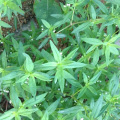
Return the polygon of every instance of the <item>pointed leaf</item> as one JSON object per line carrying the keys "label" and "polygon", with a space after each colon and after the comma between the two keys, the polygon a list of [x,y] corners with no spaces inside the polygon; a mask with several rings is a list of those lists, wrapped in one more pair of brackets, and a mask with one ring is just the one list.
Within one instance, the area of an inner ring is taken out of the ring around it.
{"label": "pointed leaf", "polygon": [[22,83],[30,76],[28,75],[24,75],[24,76],[17,80],[16,83]]}
{"label": "pointed leaf", "polygon": [[36,72],[32,74],[33,76],[40,80],[45,81],[51,81],[48,75],[44,73],[38,72]]}
{"label": "pointed leaf", "polygon": [[64,58],[66,59],[71,59],[77,51],[79,49],[77,48],[71,52],[67,55],[68,56]]}
{"label": "pointed leaf", "polygon": [[0,80],[10,80],[17,77],[23,75],[19,72],[12,72],[0,78]]}
{"label": "pointed leaf", "polygon": [[95,83],[96,83],[96,82],[100,76],[102,72],[100,70],[100,72],[96,74],[92,79],[91,77],[89,84],[91,85]]}
{"label": "pointed leaf", "polygon": [[25,52],[24,49],[23,45],[20,41],[19,43],[18,50],[18,59],[19,65],[23,65],[23,64],[25,60],[25,58],[23,54]]}
{"label": "pointed leaf", "polygon": [[66,36],[66,35],[61,33],[57,33],[56,36],[58,38],[65,38]]}
{"label": "pointed leaf", "polygon": [[32,98],[24,102],[23,105],[25,107],[30,107],[39,103],[45,100],[45,95],[46,97],[47,93],[43,93],[45,94],[42,94],[38,96],[35,97],[37,98]]}
{"label": "pointed leaf", "polygon": [[106,7],[101,1],[97,0],[93,0],[102,11],[107,14],[108,12],[107,8]]}
{"label": "pointed leaf", "polygon": [[96,12],[94,7],[93,6],[92,4],[90,10],[91,8],[91,15],[92,19],[94,19],[95,21],[96,17]]}
{"label": "pointed leaf", "polygon": [[65,114],[76,113],[78,113],[80,111],[84,111],[83,107],[81,106],[75,106],[67,109],[61,110],[57,113]]}
{"label": "pointed leaf", "polygon": [[54,45],[52,41],[50,41],[50,45],[55,59],[57,62],[61,62],[61,56],[58,50],[55,45]]}
{"label": "pointed leaf", "polygon": [[12,41],[14,49],[17,51],[18,51],[18,43],[12,36]]}
{"label": "pointed leaf", "polygon": [[7,28],[10,28],[13,27],[8,24],[0,20],[0,26]]}
{"label": "pointed leaf", "polygon": [[40,70],[51,70],[56,68],[57,67],[57,63],[55,62],[49,62],[44,64],[43,63],[40,67]]}
{"label": "pointed leaf", "polygon": [[83,87],[80,91],[77,98],[78,99],[83,96],[87,89],[86,87]]}
{"label": "pointed leaf", "polygon": [[92,45],[87,51],[86,54],[90,53],[92,51],[96,48],[96,45]]}
{"label": "pointed leaf", "polygon": [[95,118],[97,118],[98,114],[99,115],[102,108],[103,99],[103,95],[101,95],[95,104],[95,105],[92,110],[92,116]]}
{"label": "pointed leaf", "polygon": [[80,25],[71,32],[73,33],[77,33],[84,30],[88,28],[91,24],[90,22],[86,22]]}
{"label": "pointed leaf", "polygon": [[25,70],[29,72],[33,71],[34,67],[34,65],[30,57],[30,56],[25,53],[22,54],[26,57],[26,59],[24,65]]}
{"label": "pointed leaf", "polygon": [[94,38],[82,38],[83,41],[89,44],[96,45],[102,45],[104,43],[98,39]]}
{"label": "pointed leaf", "polygon": [[51,26],[46,20],[42,19],[41,20],[45,27],[46,26],[48,28],[52,27]]}
{"label": "pointed leaf", "polygon": [[117,50],[118,49],[112,46],[109,46],[110,52],[115,55],[119,55],[119,51]]}
{"label": "pointed leaf", "polygon": [[18,95],[15,89],[15,88],[16,87],[11,85],[10,90],[10,98],[14,107],[18,109],[20,105],[20,101],[21,102],[19,98],[18,99]]}
{"label": "pointed leaf", "polygon": [[46,110],[47,111],[49,115],[53,113],[56,109],[60,101],[60,99],[57,100],[50,105]]}
{"label": "pointed leaf", "polygon": [[93,65],[96,65],[98,63],[99,59],[99,49],[97,48],[94,53],[93,58]]}
{"label": "pointed leaf", "polygon": [[86,65],[86,64],[78,62],[74,62],[68,65],[64,65],[64,68],[74,68],[85,67]]}
{"label": "pointed leaf", "polygon": [[36,95],[36,82],[34,77],[30,77],[29,80],[28,84],[29,83],[30,94],[31,93],[34,98]]}
{"label": "pointed leaf", "polygon": [[49,62],[54,62],[55,61],[52,55],[46,51],[45,50],[41,50],[43,51],[41,52],[43,57]]}
{"label": "pointed leaf", "polygon": [[58,42],[56,34],[52,31],[51,32],[51,36],[53,40],[53,41],[55,44],[56,46],[58,43]]}
{"label": "pointed leaf", "polygon": [[64,72],[62,67],[58,67],[60,68],[57,68],[57,71],[55,76],[58,80],[61,91],[62,93],[64,91],[64,87],[65,81],[64,76]]}
{"label": "pointed leaf", "polygon": [[38,40],[46,36],[48,32],[48,30],[46,30],[42,32],[36,39],[37,40]]}
{"label": "pointed leaf", "polygon": [[7,58],[5,50],[4,50],[2,54],[2,67],[5,68],[7,67]]}
{"label": "pointed leaf", "polygon": [[83,79],[85,83],[88,83],[88,79],[85,73],[83,73]]}
{"label": "pointed leaf", "polygon": [[88,87],[88,88],[93,94],[97,95],[97,93],[95,89],[91,86]]}

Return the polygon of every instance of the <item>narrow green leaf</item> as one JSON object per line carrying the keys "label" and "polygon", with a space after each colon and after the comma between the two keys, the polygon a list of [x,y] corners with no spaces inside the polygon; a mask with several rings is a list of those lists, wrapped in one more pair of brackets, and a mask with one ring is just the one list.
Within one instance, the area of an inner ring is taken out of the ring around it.
{"label": "narrow green leaf", "polygon": [[66,36],[66,35],[61,33],[57,33],[56,36],[58,38],[65,38]]}
{"label": "narrow green leaf", "polygon": [[15,109],[16,107],[18,109],[21,103],[20,98],[19,100],[18,95],[15,89],[15,88],[16,87],[11,85],[10,90],[10,98]]}
{"label": "narrow green leaf", "polygon": [[63,59],[71,59],[77,51],[79,49],[77,48],[71,52],[67,55],[68,56]]}
{"label": "narrow green leaf", "polygon": [[32,74],[33,76],[40,80],[45,81],[51,81],[48,75],[44,73],[38,72],[36,72]]}
{"label": "narrow green leaf", "polygon": [[12,41],[14,49],[17,51],[18,51],[18,45],[19,45],[17,41],[12,37]]}
{"label": "narrow green leaf", "polygon": [[99,114],[101,110],[103,101],[103,95],[101,95],[95,104],[95,105],[92,110],[92,115],[94,118],[98,118],[97,117]]}
{"label": "narrow green leaf", "polygon": [[57,78],[60,86],[61,91],[63,94],[65,81],[64,76],[64,72],[62,67],[58,67],[57,70],[56,75],[55,73],[55,78]]}
{"label": "narrow green leaf", "polygon": [[102,45],[104,43],[100,40],[95,38],[82,38],[83,41],[89,44],[96,45]]}
{"label": "narrow green leaf", "polygon": [[102,11],[107,14],[108,12],[107,8],[106,7],[101,1],[97,0],[93,0]]}
{"label": "narrow green leaf", "polygon": [[96,45],[92,45],[87,51],[86,54],[90,53],[92,51],[96,48]]}
{"label": "narrow green leaf", "polygon": [[88,28],[91,24],[90,22],[86,22],[80,25],[71,32],[73,33],[77,33],[81,31],[83,31]]}
{"label": "narrow green leaf", "polygon": [[83,87],[80,91],[77,98],[78,99],[83,96],[87,89],[86,87]]}
{"label": "narrow green leaf", "polygon": [[109,104],[108,102],[107,104],[103,106],[98,116],[97,117],[101,116],[106,110],[108,108]]}
{"label": "narrow green leaf", "polygon": [[95,83],[96,83],[96,82],[100,76],[102,72],[100,70],[100,72],[96,74],[92,79],[91,77],[89,84],[91,85]]}
{"label": "narrow green leaf", "polygon": [[108,65],[109,65],[110,57],[110,50],[108,45],[105,50],[106,63]]}
{"label": "narrow green leaf", "polygon": [[64,70],[63,73],[64,71],[64,78],[67,79],[74,79],[75,81],[75,78],[68,72]]}
{"label": "narrow green leaf", "polygon": [[49,115],[47,111],[46,111],[41,120],[49,120]]}
{"label": "narrow green leaf", "polygon": [[64,65],[64,68],[74,68],[85,67],[86,65],[86,64],[78,62],[72,62],[72,63],[68,65]]}
{"label": "narrow green leaf", "polygon": [[0,116],[0,120],[12,120],[15,116],[16,115],[12,113],[15,112],[15,109],[10,109],[12,110],[9,110]]}
{"label": "narrow green leaf", "polygon": [[22,83],[30,76],[28,75],[24,75],[24,76],[17,80],[16,83]]}
{"label": "narrow green leaf", "polygon": [[41,70],[51,70],[56,68],[57,67],[57,63],[55,62],[49,62],[44,64],[43,63],[40,67],[39,65],[40,69]]}
{"label": "narrow green leaf", "polygon": [[93,94],[97,95],[97,93],[95,89],[91,86],[88,86],[88,88]]}
{"label": "narrow green leaf", "polygon": [[43,57],[48,61],[51,62],[55,61],[52,55],[46,51],[45,50],[41,50],[43,51],[41,52]]}
{"label": "narrow green leaf", "polygon": [[51,26],[46,20],[42,19],[41,20],[45,27],[50,28]]}
{"label": "narrow green leaf", "polygon": [[34,77],[29,77],[29,83],[28,81],[30,92],[34,98],[36,95],[36,82]]}
{"label": "narrow green leaf", "polygon": [[4,50],[2,54],[2,67],[5,68],[7,67],[7,60],[6,51]]}
{"label": "narrow green leaf", "polygon": [[42,32],[36,39],[37,40],[38,40],[46,36],[48,32],[48,30],[46,30]]}
{"label": "narrow green leaf", "polygon": [[47,43],[49,39],[50,38],[46,38],[46,40],[45,38],[39,46],[38,49],[40,49],[44,47]]}
{"label": "narrow green leaf", "polygon": [[24,67],[26,71],[31,72],[33,71],[34,67],[34,65],[30,57],[30,56],[25,53],[22,54],[26,57],[26,59],[24,63]]}
{"label": "narrow green leaf", "polygon": [[23,104],[24,107],[30,107],[39,103],[45,100],[45,95],[46,97],[47,93],[43,93],[45,94],[42,94],[38,96],[35,97],[37,98],[32,98],[28,100],[26,100]]}
{"label": "narrow green leaf", "polygon": [[30,115],[38,110],[38,108],[26,109],[23,108],[19,110],[18,113],[19,115],[24,116],[29,118],[29,114]]}
{"label": "narrow green leaf", "polygon": [[66,77],[67,82],[71,84],[73,86],[79,88],[83,87],[82,86],[78,81],[74,79],[70,79],[69,77],[70,76]]}
{"label": "narrow green leaf", "polygon": [[109,43],[113,43],[119,39],[120,38],[120,34],[117,35],[113,37],[109,40]]}
{"label": "narrow green leaf", "polygon": [[90,10],[91,8],[91,15],[92,19],[94,19],[95,21],[96,17],[96,12],[94,7],[93,6],[92,4]]}
{"label": "narrow green leaf", "polygon": [[81,41],[80,33],[78,32],[76,33],[75,34],[76,40],[78,44],[79,46]]}
{"label": "narrow green leaf", "polygon": [[61,62],[61,56],[58,50],[55,45],[54,45],[52,41],[50,41],[50,45],[55,59],[57,62]]}
{"label": "narrow green leaf", "polygon": [[7,28],[10,28],[13,27],[8,24],[0,20],[0,26]]}
{"label": "narrow green leaf", "polygon": [[46,111],[47,111],[49,115],[53,113],[56,109],[60,101],[60,99],[59,99],[54,102],[48,107],[47,107]]}
{"label": "narrow green leaf", "polygon": [[70,108],[58,111],[58,113],[64,114],[77,113],[80,111],[84,111],[83,107],[79,105],[80,106],[75,106]]}
{"label": "narrow green leaf", "polygon": [[52,31],[51,32],[51,36],[53,40],[53,41],[55,44],[56,46],[58,43],[58,42],[56,34]]}
{"label": "narrow green leaf", "polygon": [[24,13],[24,11],[23,10],[18,7],[20,6],[18,6],[13,2],[9,1],[5,2],[8,3],[6,5],[11,9],[14,11],[18,12],[23,15]]}
{"label": "narrow green leaf", "polygon": [[88,79],[85,73],[83,73],[83,79],[85,83],[88,83]]}
{"label": "narrow green leaf", "polygon": [[110,52],[115,55],[119,55],[119,51],[117,50],[118,49],[112,46],[109,46]]}
{"label": "narrow green leaf", "polygon": [[18,50],[18,59],[19,65],[23,65],[23,64],[25,60],[25,58],[23,54],[25,52],[24,49],[23,45],[20,41],[19,43]]}
{"label": "narrow green leaf", "polygon": [[93,65],[96,65],[98,63],[99,59],[99,49],[97,48],[94,53],[93,58]]}
{"label": "narrow green leaf", "polygon": [[10,80],[17,77],[23,75],[19,72],[12,72],[0,78],[0,80]]}

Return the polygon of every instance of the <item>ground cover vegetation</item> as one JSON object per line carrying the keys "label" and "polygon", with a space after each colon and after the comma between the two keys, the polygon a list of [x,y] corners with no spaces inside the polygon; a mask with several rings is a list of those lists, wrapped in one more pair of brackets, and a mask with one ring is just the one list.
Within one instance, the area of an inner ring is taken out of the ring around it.
{"label": "ground cover vegetation", "polygon": [[[68,0],[64,1],[44,0],[35,0],[33,6],[33,10],[35,14],[37,22],[37,29],[32,21],[30,30],[23,31],[18,37],[14,33],[10,33],[5,36],[2,35],[2,29],[0,28],[1,33],[0,36],[0,120],[72,120],[120,120],[120,71],[120,62],[119,53],[120,46],[116,44],[116,41],[120,39],[119,29],[120,25],[120,0],[106,0],[102,1],[98,0]],[[24,11],[22,9],[22,0],[0,0],[0,26],[8,28],[12,27],[1,19],[6,15],[10,20],[13,15],[18,16],[18,14],[24,15]]]}

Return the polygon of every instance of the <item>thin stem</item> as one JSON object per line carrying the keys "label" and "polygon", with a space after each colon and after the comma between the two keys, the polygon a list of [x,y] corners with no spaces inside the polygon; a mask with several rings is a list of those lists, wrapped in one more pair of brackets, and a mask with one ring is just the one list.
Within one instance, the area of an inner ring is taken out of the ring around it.
{"label": "thin stem", "polygon": [[73,12],[70,24],[72,25],[73,20],[75,11],[75,7],[74,5]]}
{"label": "thin stem", "polygon": [[[2,30],[0,25],[0,33],[2,36]],[[1,20],[1,12],[0,14],[0,22]]]}
{"label": "thin stem", "polygon": [[99,19],[94,20],[90,19],[91,20],[86,20],[78,22],[72,23],[72,25],[70,24],[67,26],[63,28],[57,32],[55,33],[59,33],[70,27],[74,25],[83,23],[89,21],[94,22],[98,20],[101,20]]}

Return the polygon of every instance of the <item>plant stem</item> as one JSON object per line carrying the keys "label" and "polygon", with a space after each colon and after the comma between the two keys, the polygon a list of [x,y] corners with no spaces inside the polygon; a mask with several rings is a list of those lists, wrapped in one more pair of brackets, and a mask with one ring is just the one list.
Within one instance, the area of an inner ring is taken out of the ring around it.
{"label": "plant stem", "polygon": [[75,7],[74,5],[73,12],[70,24],[71,26],[73,21],[75,11]]}
{"label": "plant stem", "polygon": [[[0,25],[0,33],[2,36],[2,30]],[[1,20],[1,12],[0,14],[0,22]]]}

